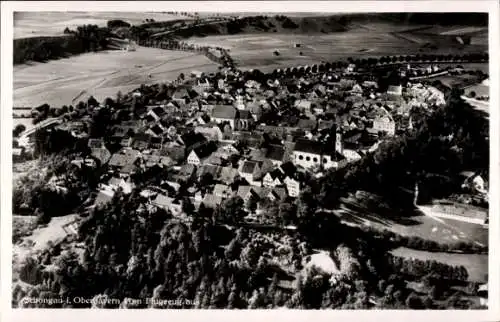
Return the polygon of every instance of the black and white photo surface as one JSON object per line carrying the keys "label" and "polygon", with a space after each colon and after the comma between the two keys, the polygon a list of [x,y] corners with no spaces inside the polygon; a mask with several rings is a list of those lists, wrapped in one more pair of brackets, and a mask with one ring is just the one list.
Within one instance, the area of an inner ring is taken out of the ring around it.
{"label": "black and white photo surface", "polygon": [[1,110],[13,122],[8,124],[9,169],[9,211],[10,240],[3,240],[2,266],[12,270],[7,281],[11,308],[164,309],[437,310],[487,310],[491,308],[489,250],[489,228],[498,223],[493,172],[491,142],[497,111],[498,72],[491,69],[491,24],[487,10],[416,12],[338,11],[238,10],[238,3],[232,3],[232,11],[198,11],[196,5],[171,9],[163,2],[163,9],[127,11],[77,10],[12,10],[11,96]]}

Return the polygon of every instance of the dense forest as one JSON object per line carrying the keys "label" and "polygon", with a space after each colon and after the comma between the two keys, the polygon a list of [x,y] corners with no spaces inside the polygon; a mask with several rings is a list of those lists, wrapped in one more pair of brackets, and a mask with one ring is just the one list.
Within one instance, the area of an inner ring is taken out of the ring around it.
{"label": "dense forest", "polygon": [[[441,307],[436,301],[445,301],[445,305],[451,305],[447,299],[454,293],[449,288],[454,285],[462,285],[469,275],[463,267],[455,267],[430,261],[411,261],[388,255],[388,246],[371,235],[358,232],[340,224],[330,216],[328,220],[320,215],[308,214],[313,220],[322,221],[324,229],[340,232],[337,236],[331,235],[329,249],[338,262],[341,272],[334,281],[319,271],[303,271],[303,260],[310,252],[309,243],[302,241],[304,236],[281,233],[269,234],[243,228],[232,228],[213,221],[208,210],[202,209],[194,215],[192,225],[175,222],[168,213],[158,208],[146,210],[141,204],[141,197],[135,193],[129,196],[117,194],[111,204],[93,211],[81,225],[78,238],[85,246],[82,254],[56,247],[44,252],[38,260],[29,260],[20,269],[20,279],[36,286],[25,292],[20,285],[14,289],[14,305],[18,305],[24,296],[47,298],[103,298],[120,299],[122,307],[135,308],[151,307],[147,299],[190,300],[198,308],[224,308],[243,309],[283,307],[310,309],[328,308],[359,309],[374,307],[423,309]],[[419,280],[424,277],[433,291],[427,296],[418,295],[408,288],[405,281]],[[90,307],[91,302],[55,304],[64,307]],[[276,253],[276,241],[292,240],[280,253]],[[153,307],[174,308],[193,308],[192,304],[158,306],[152,303]],[[281,259],[292,264],[289,268],[276,258]],[[56,271],[44,268],[55,264]],[[103,305],[101,301],[96,301],[93,306]],[[288,280],[292,283],[291,287],[283,283]],[[117,304],[110,304],[103,307],[117,307]]]}
{"label": "dense forest", "polygon": [[74,55],[102,50],[107,48],[107,42],[106,38],[109,37],[109,30],[106,28],[101,28],[96,25],[85,25],[78,26],[76,30],[69,30],[67,27],[63,36],[57,37],[38,37],[14,39],[13,50],[13,58],[14,64],[21,64],[28,61],[45,62],[50,60],[68,57]]}

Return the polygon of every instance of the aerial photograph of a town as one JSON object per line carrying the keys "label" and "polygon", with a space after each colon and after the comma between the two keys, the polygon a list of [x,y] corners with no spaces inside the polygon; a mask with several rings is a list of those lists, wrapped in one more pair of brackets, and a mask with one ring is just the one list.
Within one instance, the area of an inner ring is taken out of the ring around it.
{"label": "aerial photograph of a town", "polygon": [[365,13],[261,12],[240,13],[183,11],[99,12],[14,11],[12,141],[12,308],[173,309],[457,310],[488,310],[488,242],[490,177],[489,44],[488,13],[420,12]]}

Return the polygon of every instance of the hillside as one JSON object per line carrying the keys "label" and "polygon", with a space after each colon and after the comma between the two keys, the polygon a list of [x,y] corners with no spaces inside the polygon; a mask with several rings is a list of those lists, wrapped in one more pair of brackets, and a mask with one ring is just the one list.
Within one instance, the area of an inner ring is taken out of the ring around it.
{"label": "hillside", "polygon": [[158,24],[148,24],[139,26],[138,28],[149,31],[153,31],[152,37],[156,38],[169,37],[178,37],[182,38],[201,37],[212,35],[228,35],[252,33],[274,32],[279,33],[328,33],[348,30],[341,22],[342,17],[332,16],[308,17],[266,16],[251,16],[238,19],[218,21],[212,21],[179,27],[169,28],[172,24],[170,23],[164,27],[169,29],[162,32],[158,32]]}

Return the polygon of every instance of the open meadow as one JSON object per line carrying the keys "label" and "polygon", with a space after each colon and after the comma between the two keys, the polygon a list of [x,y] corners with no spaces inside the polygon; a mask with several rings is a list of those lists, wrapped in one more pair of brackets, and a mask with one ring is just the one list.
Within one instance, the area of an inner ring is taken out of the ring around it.
{"label": "open meadow", "polygon": [[114,98],[118,91],[127,92],[133,90],[143,84],[159,83],[176,79],[180,73],[188,74],[194,70],[205,72],[212,72],[217,70],[217,64],[200,54],[141,47],[138,47],[136,51],[106,51],[95,53],[89,53],[64,59],[50,61],[46,63],[34,63],[30,65],[23,64],[14,66],[14,107],[33,107],[46,103],[54,107],[59,107],[63,105],[75,105],[81,100],[87,100],[92,94],[97,100],[101,101],[108,97]]}
{"label": "open meadow", "polygon": [[392,255],[408,258],[412,258],[422,260],[432,260],[454,266],[458,266],[463,265],[467,270],[469,275],[468,280],[475,282],[487,282],[486,276],[488,273],[488,255],[472,254],[447,253],[441,252],[431,252],[416,250],[404,247],[400,247],[392,251]]}
{"label": "open meadow", "polygon": [[27,37],[48,36],[57,36],[62,35],[65,28],[74,29],[78,26],[85,24],[94,24],[100,26],[106,26],[108,20],[121,19],[133,25],[137,25],[142,23],[147,19],[153,19],[156,21],[166,21],[180,19],[190,19],[189,17],[157,12],[94,12],[90,13],[86,12],[16,12],[14,15],[14,39]]}
{"label": "open meadow", "polygon": [[425,215],[423,211],[413,211],[402,218],[401,214],[396,214],[390,210],[374,209],[369,207],[361,201],[351,197],[344,199],[340,210],[335,212],[345,224],[357,226],[368,226],[380,230],[388,230],[403,236],[416,237],[445,244],[456,244],[460,242],[473,242],[481,246],[488,245],[488,228],[482,225],[453,220],[446,220]]}

